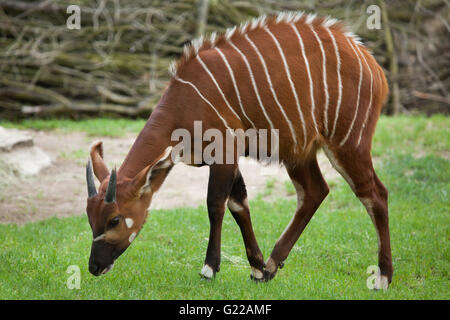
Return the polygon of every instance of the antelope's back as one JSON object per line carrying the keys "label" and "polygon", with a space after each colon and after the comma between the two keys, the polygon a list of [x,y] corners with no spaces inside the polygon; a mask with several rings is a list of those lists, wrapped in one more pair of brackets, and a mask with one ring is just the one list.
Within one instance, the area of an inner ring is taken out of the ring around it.
{"label": "antelope's back", "polygon": [[192,87],[192,93],[198,96],[207,112],[220,119],[224,128],[236,128],[279,129],[280,153],[308,154],[314,147],[323,143],[332,143],[342,147],[348,145],[356,147],[371,139],[382,106],[387,96],[387,83],[382,69],[357,36],[347,30],[343,24],[335,19],[318,17],[301,13],[282,13],[275,17],[262,16],[238,27],[230,29],[222,35],[213,34],[208,38],[201,37],[185,47],[185,55],[171,68],[174,79]]}

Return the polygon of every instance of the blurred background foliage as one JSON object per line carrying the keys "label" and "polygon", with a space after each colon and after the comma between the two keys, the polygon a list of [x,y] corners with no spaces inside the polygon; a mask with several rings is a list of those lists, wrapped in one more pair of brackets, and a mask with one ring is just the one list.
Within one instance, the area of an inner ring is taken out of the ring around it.
{"label": "blurred background foliage", "polygon": [[[199,34],[223,31],[227,28],[262,14],[274,14],[280,11],[298,10],[332,16],[342,20],[363,39],[385,70],[392,88],[388,107],[384,109],[388,114],[409,113],[448,113],[450,109],[449,83],[450,40],[450,3],[446,0],[374,0],[364,1],[342,0],[242,0],[51,0],[0,0],[0,119],[13,119],[62,116],[76,118],[87,115],[99,116],[110,115],[133,117],[147,117],[156,105],[169,78],[167,70],[170,63],[181,54],[183,46]],[[71,14],[66,12],[69,5],[79,5],[81,9],[81,29],[68,30],[65,22]],[[370,5],[377,5],[381,13],[381,29],[370,30],[366,23],[369,16],[367,9]]]}

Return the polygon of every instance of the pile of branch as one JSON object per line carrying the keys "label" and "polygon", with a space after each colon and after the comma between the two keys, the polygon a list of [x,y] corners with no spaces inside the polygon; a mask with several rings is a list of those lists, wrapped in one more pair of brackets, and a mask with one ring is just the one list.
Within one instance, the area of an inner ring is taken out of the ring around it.
{"label": "pile of branch", "polygon": [[[301,10],[334,16],[348,22],[355,32],[361,35],[381,63],[385,66],[391,81],[400,83],[400,100],[404,108],[417,107],[419,101],[430,101],[434,104],[448,105],[448,68],[442,67],[442,61],[449,62],[449,52],[448,41],[442,41],[442,28],[448,27],[448,7],[441,1],[419,1],[412,5],[404,5],[404,1],[394,1],[398,7],[388,12],[391,34],[394,38],[394,53],[397,57],[399,73],[391,76],[389,66],[394,56],[386,54],[386,32],[367,30],[365,23],[367,15],[365,9],[369,4],[344,0],[312,1],[288,0],[284,1],[266,0],[110,0],[0,0],[0,118],[14,119],[33,116],[69,116],[113,114],[134,117],[147,117],[157,103],[169,77],[167,70],[170,62],[181,54],[183,46],[200,33],[219,32],[263,13],[271,14],[284,10]],[[65,23],[71,14],[66,12],[69,5],[78,5],[81,9],[81,28],[70,30]],[[406,81],[412,73],[427,75],[412,84]],[[427,29],[419,26],[433,18],[436,23]],[[435,36],[434,45],[430,46],[430,33]],[[402,36],[409,41],[406,45],[402,45]],[[431,62],[428,58],[431,51],[435,56]]]}
{"label": "pile of branch", "polygon": [[[147,117],[157,103],[169,77],[168,65],[182,53],[183,45],[192,40],[198,32],[199,19],[198,12],[203,2],[196,0],[42,0],[37,1],[15,0],[0,0],[0,118],[14,119],[27,117],[58,116],[68,116],[114,114],[133,117]],[[218,1],[209,6],[204,32],[223,31],[228,27],[260,13],[251,2],[234,3],[226,1]],[[66,23],[71,13],[67,13],[68,5],[79,5],[81,14],[81,28],[70,30]]]}
{"label": "pile of branch", "polygon": [[[186,10],[193,5],[194,1],[161,1],[160,5],[148,6],[143,5],[146,1],[100,1],[96,3],[89,1],[38,1],[28,2],[22,1],[0,0],[0,111],[1,117],[13,118],[34,115],[75,115],[84,113],[97,114],[111,113],[129,116],[144,116],[149,114],[168,78],[167,67],[172,57],[180,52],[183,43],[189,40],[194,21],[190,20]],[[66,11],[70,4],[78,4],[81,9],[81,29],[67,29],[66,21],[70,15]],[[87,7],[94,3],[98,7]],[[128,7],[120,7],[126,3]]]}

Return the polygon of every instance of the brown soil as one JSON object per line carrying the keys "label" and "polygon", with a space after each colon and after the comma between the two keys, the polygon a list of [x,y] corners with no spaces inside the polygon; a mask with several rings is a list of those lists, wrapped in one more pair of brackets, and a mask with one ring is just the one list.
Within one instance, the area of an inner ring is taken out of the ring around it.
{"label": "brown soil", "polygon": [[[44,219],[55,216],[62,217],[84,214],[86,201],[85,168],[89,147],[96,138],[90,137],[78,132],[67,134],[56,132],[48,132],[36,131],[30,133],[34,138],[35,145],[51,156],[53,163],[50,167],[43,169],[38,175],[23,177],[11,174],[4,181],[0,191],[0,224],[13,223],[20,224]],[[205,204],[209,170],[207,167],[197,168],[178,163],[173,169],[160,190],[154,198],[151,208],[156,209],[163,209],[181,207],[195,207]],[[284,168],[276,166],[263,166],[253,160],[241,158],[240,167],[246,183],[250,199],[270,188],[269,196],[265,197],[269,200],[278,197],[295,197],[287,194],[284,181],[289,180]],[[111,168],[115,165],[119,167],[135,139],[135,134],[122,138],[101,138],[104,145],[105,160]],[[337,179],[337,174],[323,154],[319,154],[319,162],[326,179]]]}

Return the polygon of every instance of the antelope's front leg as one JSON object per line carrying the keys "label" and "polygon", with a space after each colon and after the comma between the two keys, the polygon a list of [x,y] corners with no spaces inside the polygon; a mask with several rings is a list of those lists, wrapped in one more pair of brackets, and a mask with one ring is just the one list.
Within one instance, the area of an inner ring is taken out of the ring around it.
{"label": "antelope's front leg", "polygon": [[226,202],[231,192],[237,166],[236,164],[214,164],[210,166],[210,173],[208,185],[207,203],[209,220],[210,220],[210,233],[207,251],[204,265],[201,271],[201,276],[208,279],[213,278],[220,269],[221,251],[221,232],[223,219],[225,211]]}
{"label": "antelope's front leg", "polygon": [[236,175],[227,205],[233,217],[237,223],[241,231],[245,246],[248,260],[251,267],[251,278],[256,281],[263,281],[264,279],[263,274],[265,265],[264,260],[256,239],[253,229],[251,220],[246,188],[245,183],[239,169],[237,169]]}

